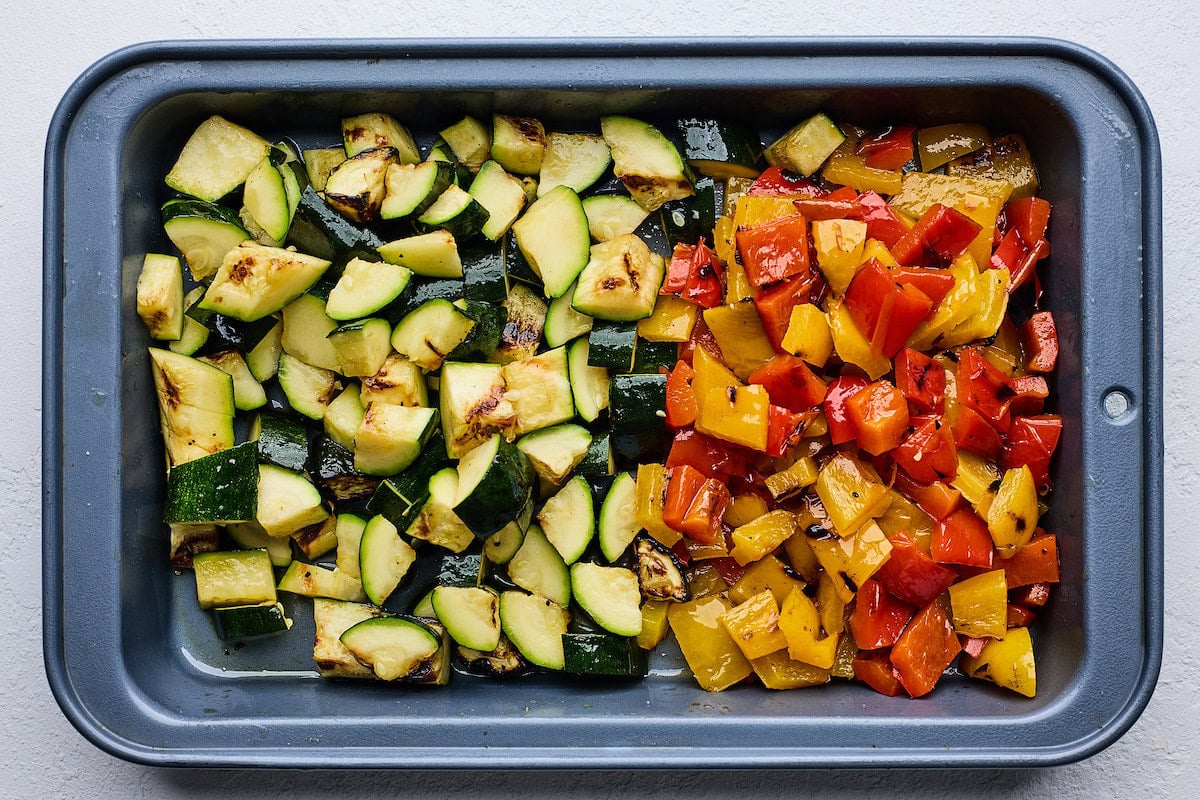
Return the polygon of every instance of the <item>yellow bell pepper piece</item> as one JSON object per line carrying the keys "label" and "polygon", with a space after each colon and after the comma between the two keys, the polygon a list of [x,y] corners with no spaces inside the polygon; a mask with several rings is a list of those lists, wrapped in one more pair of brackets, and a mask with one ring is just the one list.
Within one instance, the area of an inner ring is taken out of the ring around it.
{"label": "yellow bell pepper piece", "polygon": [[758,594],[722,614],[720,618],[726,630],[747,658],[751,660],[787,648],[787,641],[779,627],[779,607],[773,594],[768,590]]}
{"label": "yellow bell pepper piece", "polygon": [[835,349],[838,355],[844,362],[856,365],[862,369],[874,380],[889,372],[892,367],[889,359],[881,355],[872,352],[870,343],[858,328],[841,299],[829,302],[827,317]]}
{"label": "yellow bell pepper piece", "polygon": [[776,354],[765,332],[753,301],[744,301],[704,310],[704,319],[717,341],[727,366],[743,381],[756,369]]}
{"label": "yellow bell pepper piece", "polygon": [[738,259],[736,241],[736,226],[732,216],[725,215],[719,218],[715,224],[713,234],[715,251],[719,260],[725,265],[726,271],[725,279],[726,283],[725,302],[730,304],[753,298],[753,291],[743,266]]}
{"label": "yellow bell pepper piece", "polygon": [[735,528],[750,522],[767,513],[768,507],[765,501],[758,494],[746,494],[733,497],[727,508],[724,518],[724,523]]}
{"label": "yellow bell pepper piece", "polygon": [[847,602],[839,592],[838,583],[827,573],[822,573],[818,581],[816,602],[822,626],[828,636],[839,636],[845,627],[844,614]]}
{"label": "yellow bell pepper piece", "polygon": [[848,603],[853,597],[858,588],[886,562],[892,549],[891,543],[877,524],[871,521],[850,537],[813,539],[809,543],[825,573],[832,581],[842,601]]}
{"label": "yellow bell pepper piece", "polygon": [[830,670],[818,668],[800,661],[793,660],[788,654],[788,650],[784,649],[755,659],[750,664],[766,689],[781,690],[795,689],[826,684],[830,678]]}
{"label": "yellow bell pepper piece", "polygon": [[739,564],[744,565],[756,561],[780,546],[795,533],[795,518],[792,513],[782,510],[775,510],[763,515],[751,522],[735,529],[730,536],[734,544],[730,554]]}
{"label": "yellow bell pepper piece", "polygon": [[806,303],[794,307],[791,312],[787,331],[781,343],[784,350],[817,367],[824,367],[833,351],[833,341],[826,315],[815,305]]}
{"label": "yellow bell pepper piece", "polygon": [[839,536],[846,537],[856,532],[864,523],[884,512],[890,501],[889,489],[881,480],[872,466],[844,453],[838,453],[821,469],[816,482],[816,492],[828,514],[835,531]]}
{"label": "yellow bell pepper piece", "polygon": [[752,672],[751,665],[720,622],[721,616],[732,607],[728,601],[718,596],[713,596],[682,603],[672,603],[668,611],[668,618],[671,629],[692,672],[701,687],[710,692],[720,691],[741,681]]}
{"label": "yellow bell pepper piece", "polygon": [[812,221],[811,227],[813,242],[816,250],[818,266],[835,293],[839,295],[845,291],[862,261],[862,255],[866,240],[866,224],[860,220],[833,219]]}
{"label": "yellow bell pepper piece", "polygon": [[737,200],[748,193],[755,180],[747,177],[733,176],[725,180],[725,189],[723,205],[723,213],[730,216],[735,212]]}
{"label": "yellow bell pepper piece", "polygon": [[857,136],[849,136],[827,160],[821,176],[833,183],[852,187],[860,192],[873,191],[883,195],[893,195],[901,191],[902,183],[902,173],[898,171],[879,169],[866,166],[864,158],[854,153],[858,140]]}
{"label": "yellow bell pepper piece", "polygon": [[838,642],[838,636],[826,636],[821,639],[821,627],[818,611],[814,603],[801,588],[796,588],[789,594],[782,607],[778,624],[787,641],[787,651],[790,658],[823,669],[829,669],[833,665]]}
{"label": "yellow bell pepper piece", "polygon": [[823,411],[818,411],[817,415],[807,425],[804,432],[805,439],[814,439],[828,435],[828,421]]}
{"label": "yellow bell pepper piece", "polygon": [[846,628],[839,637],[834,663],[830,670],[831,676],[848,680],[856,678],[853,661],[859,653],[859,649],[850,630]]}
{"label": "yellow bell pepper piece", "polygon": [[935,523],[931,516],[898,492],[890,490],[890,502],[885,512],[874,520],[889,538],[900,532],[906,532],[923,552],[929,555],[931,538]]}
{"label": "yellow bell pepper piece", "polygon": [[940,204],[957,210],[981,225],[982,230],[967,249],[977,263],[986,263],[990,257],[997,218],[1012,193],[1013,187],[1008,181],[974,177],[940,175],[920,172],[912,172],[904,175],[902,189],[891,201],[892,206],[918,218],[935,204]]}
{"label": "yellow bell pepper piece", "polygon": [[787,572],[781,562],[773,556],[767,555],[751,565],[737,582],[729,589],[728,596],[735,603],[744,603],[752,597],[764,591],[768,591],[774,596],[777,603],[781,604],[795,587],[804,585]]}
{"label": "yellow bell pepper piece", "polygon": [[774,499],[778,499],[782,496],[813,484],[818,476],[818,469],[816,463],[811,457],[805,456],[799,458],[789,467],[768,477],[764,483]]}
{"label": "yellow bell pepper piece", "polygon": [[639,464],[636,478],[635,519],[651,536],[668,548],[676,544],[682,535],[663,522],[664,496],[667,480],[667,472],[663,464]]}
{"label": "yellow bell pepper piece", "polygon": [[697,319],[698,309],[695,305],[673,295],[662,295],[657,298],[652,315],[637,322],[637,334],[644,339],[655,342],[687,342],[690,338]]}
{"label": "yellow bell pepper piece", "polygon": [[877,260],[886,267],[897,267],[898,263],[885,245],[877,239],[868,239],[863,249],[859,266],[873,259]]}
{"label": "yellow bell pepper piece", "polygon": [[965,450],[958,450],[958,464],[956,477],[951,481],[951,485],[959,490],[963,496],[983,519],[988,519],[988,510],[993,502],[995,493],[992,487],[1001,477],[998,470],[993,463]]}
{"label": "yellow bell pepper piece", "polygon": [[991,144],[992,139],[986,126],[975,123],[954,123],[943,125],[919,128],[916,135],[918,155],[922,171],[928,172],[944,165],[953,160]]}
{"label": "yellow bell pepper piece", "polygon": [[1008,298],[1008,289],[1010,277],[1008,269],[986,269],[978,277],[979,301],[979,311],[973,316],[963,321],[951,331],[940,338],[938,342],[939,347],[948,348],[972,342],[979,339],[987,339],[996,334],[1006,315]]}
{"label": "yellow bell pepper piece", "polygon": [[820,565],[811,547],[806,533],[801,529],[784,543],[784,549],[794,571],[798,573],[808,582],[816,582],[819,576]]}
{"label": "yellow bell pepper piece", "polygon": [[1003,638],[1007,629],[1007,587],[1006,574],[1003,569],[996,569],[958,582],[950,586],[949,591],[953,625],[956,632],[973,637]]}
{"label": "yellow bell pepper piece", "polygon": [[695,426],[701,433],[758,451],[765,451],[767,443],[769,398],[765,389],[759,385],[716,388],[703,395],[697,392],[698,410]]}
{"label": "yellow bell pepper piece", "polygon": [[743,195],[737,199],[733,220],[735,230],[769,223],[798,214],[792,198],[760,195]]}
{"label": "yellow bell pepper piece", "polygon": [[948,270],[955,281],[950,291],[927,319],[920,324],[909,338],[907,346],[914,349],[926,351],[934,348],[942,336],[952,331],[979,311],[982,304],[983,285],[976,262],[970,255],[965,253],[953,261]]}
{"label": "yellow bell pepper piece", "polygon": [[1027,374],[1025,367],[1025,358],[1023,354],[1019,331],[1010,319],[1006,318],[996,331],[996,335],[991,344],[982,350],[983,356],[994,366],[1001,370],[1010,378],[1020,377]]}
{"label": "yellow bell pepper piece", "polygon": [[720,575],[715,566],[710,563],[695,563],[688,568],[686,575],[690,592],[694,601],[701,598],[723,594],[728,589],[728,585]]}
{"label": "yellow bell pepper piece", "polygon": [[988,509],[986,519],[993,540],[1001,557],[1008,558],[1013,555],[1031,539],[1037,527],[1039,511],[1037,489],[1029,466],[1023,466],[1006,471],[995,496]]}
{"label": "yellow bell pepper piece", "polygon": [[1032,643],[1028,628],[1015,628],[1007,631],[1003,639],[991,641],[985,644],[979,656],[972,658],[964,654],[960,661],[960,669],[968,676],[990,681],[1028,697],[1034,697],[1036,693],[1036,671]]}
{"label": "yellow bell pepper piece", "polygon": [[705,347],[696,347],[693,354],[693,366],[694,374],[692,388],[698,400],[716,389],[739,388],[744,386],[722,362],[710,354]]}
{"label": "yellow bell pepper piece", "polygon": [[668,627],[668,611],[671,604],[670,601],[660,600],[646,600],[641,607],[642,628],[637,638],[637,643],[642,649],[651,650],[658,646],[665,637]]}

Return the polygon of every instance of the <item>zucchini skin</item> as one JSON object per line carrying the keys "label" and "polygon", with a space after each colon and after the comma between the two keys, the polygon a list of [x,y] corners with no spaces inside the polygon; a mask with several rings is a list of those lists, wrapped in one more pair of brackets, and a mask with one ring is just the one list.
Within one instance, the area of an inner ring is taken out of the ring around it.
{"label": "zucchini skin", "polygon": [[375,315],[385,318],[394,327],[406,316],[429,300],[444,299],[452,302],[464,297],[464,282],[459,279],[418,279],[414,277],[404,292],[393,302]]}
{"label": "zucchini skin", "polygon": [[346,260],[350,257],[366,255],[367,260],[378,260],[378,255],[374,251],[385,242],[368,229],[354,225],[330,206],[310,184],[302,192],[286,242],[295,245],[302,252],[328,260]]}
{"label": "zucchini skin", "polygon": [[615,678],[644,678],[648,673],[648,652],[638,646],[635,639],[600,633],[567,633],[562,635],[564,654],[564,671],[574,675]]}
{"label": "zucchini skin", "polygon": [[636,323],[624,322],[613,322],[596,320],[588,337],[589,346],[587,363],[591,366],[603,367],[619,373],[628,373],[633,369],[636,349],[639,346]]}
{"label": "zucchini skin", "polygon": [[[518,517],[531,498],[534,479],[534,471],[527,457],[513,444],[501,438],[494,460],[488,470],[488,476],[454,507],[455,512],[466,526],[480,538],[484,539]],[[496,480],[489,479],[492,472],[499,472]]]}
{"label": "zucchini skin", "polygon": [[260,463],[270,463],[294,471],[302,471],[306,468],[309,456],[309,445],[307,431],[303,425],[280,415],[263,412],[259,416],[258,456]]}
{"label": "zucchini skin", "polygon": [[665,429],[665,420],[661,414],[666,402],[666,376],[661,373],[649,374],[615,375],[612,379],[610,391],[610,417],[614,436],[649,433],[662,434]]}
{"label": "zucchini skin", "polygon": [[401,473],[382,481],[367,503],[366,510],[371,515],[382,514],[400,531],[406,531],[419,514],[424,504],[429,499],[428,482],[430,477],[451,463],[440,441],[440,433],[435,433],[422,449],[420,456]]}
{"label": "zucchini skin", "polygon": [[689,197],[670,201],[660,208],[661,223],[669,245],[673,248],[678,244],[695,245],[703,237],[711,237],[717,219],[715,183],[712,178],[702,178],[695,183],[695,194]]}
{"label": "zucchini skin", "polygon": [[379,478],[359,473],[354,467],[354,456],[351,451],[324,435],[320,435],[313,440],[310,450],[308,467],[314,481],[327,495],[342,501],[359,500],[372,496],[381,482]]}
{"label": "zucchini skin", "polygon": [[256,442],[247,442],[232,448],[174,466],[168,478],[163,517],[165,523],[192,522],[228,522],[254,520],[257,513],[258,456]]}
{"label": "zucchini skin", "polygon": [[464,278],[463,296],[467,299],[487,303],[500,303],[507,298],[507,285],[503,243],[486,242],[477,244],[471,243],[460,244],[459,253],[463,268]]}

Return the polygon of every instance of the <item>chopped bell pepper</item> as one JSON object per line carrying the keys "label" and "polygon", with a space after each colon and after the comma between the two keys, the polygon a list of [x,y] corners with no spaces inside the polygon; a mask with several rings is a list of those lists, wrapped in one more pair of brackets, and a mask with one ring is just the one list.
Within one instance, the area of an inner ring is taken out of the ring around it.
{"label": "chopped bell pepper", "polygon": [[669,623],[688,665],[701,687],[710,692],[720,691],[740,682],[751,674],[751,665],[720,622],[721,616],[733,606],[720,596],[709,596],[683,603],[671,603],[668,612]]}
{"label": "chopped bell pepper", "polygon": [[862,585],[856,595],[855,606],[850,622],[855,642],[862,650],[874,650],[893,646],[915,611],[913,607],[889,594],[877,580],[870,579]]}
{"label": "chopped bell pepper", "polygon": [[924,212],[912,229],[891,248],[893,255],[901,265],[926,264],[940,261],[948,263],[963,253],[977,237],[982,229],[981,225],[957,210],[935,203]]}
{"label": "chopped bell pepper", "polygon": [[930,315],[917,329],[908,340],[907,345],[913,349],[926,351],[940,346],[941,339],[981,310],[984,297],[984,285],[975,261],[968,253],[953,262],[947,271],[954,279],[954,285]]}
{"label": "chopped bell pepper", "polygon": [[948,348],[982,339],[989,339],[995,335],[1005,318],[1008,304],[1009,273],[1006,269],[985,270],[978,278],[978,307],[973,314],[939,339],[938,343],[939,347]]}
{"label": "chopped bell pepper", "polygon": [[992,567],[993,551],[993,543],[986,524],[970,508],[962,508],[937,523],[931,539],[931,556],[937,563],[986,568]]}
{"label": "chopped bell pepper", "polygon": [[958,402],[975,410],[989,423],[1002,433],[1007,433],[1011,424],[1011,411],[1009,405],[1012,392],[1008,385],[1007,376],[984,358],[979,349],[968,346],[960,352],[956,377],[956,389]]}
{"label": "chopped bell pepper", "polygon": [[738,582],[744,575],[746,568],[727,555],[710,560],[708,563],[712,564],[728,587]]}
{"label": "chopped bell pepper", "polygon": [[751,663],[753,670],[767,689],[778,690],[796,689],[828,683],[832,672],[792,659],[784,649],[755,659]]}
{"label": "chopped bell pepper", "polygon": [[697,315],[697,319],[688,341],[679,345],[678,358],[692,364],[695,359],[696,350],[704,350],[714,358],[721,359],[720,349],[712,333],[704,322],[702,315]]}
{"label": "chopped bell pepper", "polygon": [[775,550],[796,532],[794,515],[785,510],[775,510],[761,516],[751,522],[734,529],[730,537],[734,545],[730,553],[731,557],[740,564],[744,565],[754,562]]}
{"label": "chopped bell pepper", "polygon": [[947,174],[986,177],[1008,181],[1014,186],[1012,198],[1030,197],[1038,188],[1036,167],[1023,137],[1018,134],[1011,134],[995,139],[992,143],[976,152],[953,161],[947,164]]}
{"label": "chopped bell pepper", "polygon": [[695,372],[687,362],[679,360],[668,376],[666,387],[666,424],[676,429],[685,427],[694,423],[697,409],[696,397],[692,387]]}
{"label": "chopped bell pepper", "polygon": [[889,489],[880,479],[873,467],[848,454],[839,452],[822,467],[816,482],[816,492],[827,512],[837,534],[843,537],[851,536],[868,521],[882,513],[890,501]]}
{"label": "chopped bell pepper", "polygon": [[812,222],[812,235],[818,267],[833,290],[838,293],[845,291],[860,264],[867,237],[867,226],[865,222],[851,219],[827,219]]}
{"label": "chopped bell pepper", "polygon": [[952,123],[944,125],[921,128],[916,133],[920,164],[922,171],[929,171],[942,166],[955,159],[985,147],[991,142],[990,133],[984,125],[972,123]]}
{"label": "chopped bell pepper", "polygon": [[913,159],[915,126],[909,125],[897,125],[889,127],[878,133],[861,137],[855,150],[856,154],[863,157],[866,166],[879,169],[896,171],[901,169]]}
{"label": "chopped bell pepper", "polygon": [[817,367],[823,367],[833,353],[833,341],[825,314],[816,305],[805,303],[792,307],[786,333],[781,342],[782,349]]}
{"label": "chopped bell pepper", "polygon": [[1036,530],[1039,510],[1037,490],[1032,473],[1026,465],[1006,471],[987,513],[987,526],[1001,558],[1009,558],[1031,540]]}
{"label": "chopped bell pepper", "polygon": [[1003,639],[994,640],[985,645],[979,656],[974,658],[966,657],[961,660],[960,667],[964,673],[971,677],[990,681],[1028,697],[1034,697],[1036,693],[1036,671],[1031,639],[1028,628],[1013,628],[1006,633]]}
{"label": "chopped bell pepper", "polygon": [[720,305],[707,309],[703,314],[705,321],[720,347],[725,363],[733,373],[743,380],[755,370],[775,355],[775,349],[765,333],[755,305],[747,300],[729,305]]}
{"label": "chopped bell pepper", "polygon": [[957,473],[951,484],[961,492],[962,496],[981,516],[986,517],[988,508],[995,495],[995,486],[1002,476],[993,463],[965,450],[958,450],[959,463]]}
{"label": "chopped bell pepper", "polygon": [[902,189],[902,174],[899,170],[881,169],[866,165],[864,157],[856,155],[857,137],[849,136],[828,159],[822,172],[822,177],[826,180],[837,184],[851,187],[859,191],[872,191],[887,195],[894,195]]}
{"label": "chopped bell pepper", "polygon": [[831,334],[837,354],[845,362],[857,366],[875,380],[892,370],[891,361],[873,349],[872,344],[857,327],[849,310],[841,299],[829,303],[827,314]]}
{"label": "chopped bell pepper", "polygon": [[680,534],[664,522],[665,496],[668,478],[666,469],[661,464],[647,463],[638,465],[636,481],[635,517],[639,525],[664,546],[670,548],[680,540]]}
{"label": "chopped bell pepper", "polygon": [[759,291],[754,297],[754,302],[760,318],[764,331],[775,350],[781,350],[783,341],[788,332],[793,309],[810,302],[813,296],[814,287],[819,283],[820,279],[813,271],[806,275],[796,277]]}
{"label": "chopped bell pepper", "polygon": [[796,587],[785,600],[780,613],[779,626],[786,638],[788,655],[793,659],[823,669],[831,669],[835,657],[838,641],[838,636],[821,636],[821,626],[817,608],[801,587]]}
{"label": "chopped bell pepper", "polygon": [[954,275],[944,268],[893,265],[887,265],[891,276],[896,282],[912,286],[919,290],[930,299],[933,307],[937,307],[954,286],[955,280]]}
{"label": "chopped bell pepper", "polygon": [[788,467],[766,478],[765,484],[772,497],[777,500],[798,490],[813,484],[816,480],[818,475],[818,469],[815,462],[811,457],[803,456]]}
{"label": "chopped bell pepper", "polygon": [[846,399],[846,413],[855,431],[855,437],[860,448],[873,455],[881,455],[899,446],[909,425],[909,416],[907,404],[902,393],[887,380],[879,380],[868,385]]}
{"label": "chopped bell pepper", "polygon": [[646,650],[654,650],[665,637],[668,627],[668,611],[671,604],[670,601],[656,600],[646,600],[641,607],[642,627],[641,631],[637,637],[638,646]]}
{"label": "chopped bell pepper", "polygon": [[696,420],[696,430],[713,437],[764,453],[767,446],[769,399],[767,392],[761,385],[717,387],[702,395],[697,391],[698,412]]}
{"label": "chopped bell pepper", "polygon": [[1051,459],[1056,449],[1062,430],[1062,419],[1058,415],[1020,416],[1013,419],[999,462],[1001,469],[1008,470],[1021,465],[1030,469],[1039,492],[1044,494],[1050,487],[1049,468]]}
{"label": "chopped bell pepper", "polygon": [[1040,532],[1001,564],[1007,574],[1007,585],[1011,588],[1033,585],[1058,583],[1060,571],[1056,535]]}
{"label": "chopped bell pepper", "polygon": [[810,546],[843,603],[849,603],[859,587],[875,574],[888,559],[893,545],[876,523],[869,521],[848,537],[823,537],[810,540]]}
{"label": "chopped bell pepper", "polygon": [[817,413],[815,410],[795,412],[771,403],[768,410],[768,428],[766,453],[774,458],[781,458],[787,455],[804,437],[807,426]]}
{"label": "chopped bell pepper", "polygon": [[1039,414],[1044,408],[1044,404],[1049,395],[1049,389],[1045,378],[1040,375],[1026,375],[1010,379],[1008,383],[1013,395],[1010,401],[1010,411],[1015,416],[1030,416]]}
{"label": "chopped bell pepper", "polygon": [[750,227],[742,227],[737,230],[736,239],[741,262],[752,285],[758,287],[774,283],[809,271],[808,226],[803,214],[797,214],[775,221]]}
{"label": "chopped bell pepper", "polygon": [[735,603],[742,603],[765,590],[771,592],[777,604],[782,604],[793,589],[804,585],[789,573],[782,563],[773,556],[769,554],[749,565],[741,579],[729,588],[729,598]]}
{"label": "chopped bell pepper", "polygon": [[912,477],[923,483],[930,483],[953,479],[957,470],[957,454],[954,439],[948,425],[934,416],[921,421],[914,420],[915,429],[892,453],[893,460]]}
{"label": "chopped bell pepper", "polygon": [[808,366],[804,361],[792,355],[782,354],[775,356],[752,372],[748,378],[748,383],[762,385],[770,397],[772,403],[795,412],[807,411],[820,404],[826,396],[827,386]]}
{"label": "chopped bell pepper", "polygon": [[[690,565],[686,572],[686,578],[693,600],[722,594],[728,590],[728,584],[710,560]],[[672,602],[672,609],[678,605]]]}
{"label": "chopped bell pepper", "polygon": [[724,523],[729,526],[734,528],[752,521],[768,511],[767,502],[758,494],[748,493],[733,496],[725,514]]}
{"label": "chopped bell pepper", "polygon": [[987,263],[991,255],[995,228],[999,215],[1012,192],[1012,185],[1006,181],[967,177],[911,172],[904,175],[902,191],[891,198],[891,203],[898,211],[919,217],[936,204],[952,208],[970,218],[981,226],[981,230],[967,250],[977,264]]}
{"label": "chopped bell pepper", "polygon": [[1007,269],[1013,275],[1029,253],[1029,248],[1021,238],[1016,229],[1009,229],[1004,235],[989,260],[989,269]]}
{"label": "chopped bell pepper", "polygon": [[955,510],[960,505],[961,491],[946,483],[940,482],[923,485],[904,473],[898,473],[895,482],[896,488],[909,498],[923,510],[935,519],[943,519]]}
{"label": "chopped bell pepper", "polygon": [[919,697],[929,693],[934,687],[944,671],[961,651],[961,644],[940,601],[935,599],[916,614],[893,648],[891,654],[891,660],[898,672],[901,683],[910,696]]}
{"label": "chopped bell pepper", "polygon": [[698,470],[687,464],[671,467],[665,491],[662,521],[674,530],[682,533],[685,516],[700,489],[708,478]]}
{"label": "chopped bell pepper", "polygon": [[1009,597],[1010,602],[1014,603],[1024,608],[1031,609],[1044,607],[1050,599],[1051,584],[1047,582],[1040,582],[1010,590]]}
{"label": "chopped bell pepper", "polygon": [[895,245],[908,231],[910,227],[878,193],[872,191],[862,194],[859,199],[862,219],[867,227],[867,235],[870,239],[877,240],[889,248]]}
{"label": "chopped bell pepper", "polygon": [[934,518],[898,491],[893,488],[890,492],[890,502],[885,512],[876,518],[876,522],[890,539],[898,533],[905,532],[923,552],[927,552],[935,523]]}
{"label": "chopped bell pepper", "polygon": [[867,262],[858,269],[846,292],[845,304],[861,333],[870,341],[872,352],[892,358],[897,353],[933,307],[931,299],[914,286],[898,282],[887,268],[877,260]]}
{"label": "chopped bell pepper", "polygon": [[1007,629],[1007,589],[1004,569],[996,569],[957,582],[949,588],[953,625],[956,632],[965,636],[1003,638]]}
{"label": "chopped bell pepper", "polygon": [[690,340],[698,315],[697,306],[673,295],[660,295],[656,302],[651,316],[640,320],[637,325],[637,332],[641,338],[654,342],[672,342],[683,343]]}
{"label": "chopped bell pepper", "polygon": [[814,583],[818,580],[820,567],[815,555],[811,548],[807,534],[803,529],[803,524],[798,516],[797,520],[799,531],[784,543],[784,549],[793,570],[810,583]]}
{"label": "chopped bell pepper", "polygon": [[724,545],[722,522],[730,497],[730,492],[725,484],[713,478],[707,478],[699,488],[681,521],[678,530],[693,541],[705,544],[716,544]]}
{"label": "chopped bell pepper", "polygon": [[816,602],[822,627],[829,636],[838,636],[844,631],[846,624],[846,608],[848,603],[852,598],[846,599],[843,592],[844,580],[836,580],[828,573],[821,572],[817,585]]}
{"label": "chopped bell pepper", "polygon": [[739,198],[734,211],[733,218],[735,232],[744,228],[748,228],[773,222],[796,215],[796,211],[792,197],[748,195]]}
{"label": "chopped bell pepper", "polygon": [[719,620],[747,659],[752,660],[785,649],[788,643],[779,627],[780,607],[771,591],[765,590],[722,614]]}
{"label": "chopped bell pepper", "polygon": [[999,453],[1003,444],[1000,435],[990,423],[971,407],[959,404],[955,406],[953,420],[951,424],[955,443],[957,447],[988,459],[994,459]]}
{"label": "chopped bell pepper", "polygon": [[1033,372],[1048,373],[1053,371],[1058,355],[1058,341],[1056,328],[1052,313],[1048,311],[1040,311],[1034,313],[1021,329],[1022,344],[1027,355],[1026,368]]}
{"label": "chopped bell pepper", "polygon": [[[1034,275],[1037,262],[1047,257],[1050,252],[1049,243],[1044,239],[1039,239],[1030,247],[1015,268],[1010,273],[1011,278],[1008,289],[1010,294],[1023,285]],[[1037,293],[1040,297],[1040,288]]]}
{"label": "chopped bell pepper", "polygon": [[933,601],[955,581],[957,576],[953,569],[935,563],[930,556],[922,552],[907,534],[901,533],[891,537],[892,550],[889,559],[879,570],[876,577],[893,596],[914,606],[923,607]]}
{"label": "chopped bell pepper", "polygon": [[707,348],[699,347],[693,351],[691,362],[693,371],[692,388],[699,404],[702,397],[715,390],[733,387],[740,387],[741,383],[720,358]]}
{"label": "chopped bell pepper", "polygon": [[864,652],[857,655],[853,660],[854,675],[856,679],[866,684],[876,691],[886,696],[893,697],[904,691],[898,672],[890,661],[890,653],[884,652]]}
{"label": "chopped bell pepper", "polygon": [[1005,207],[1005,216],[1010,229],[1017,231],[1026,244],[1030,245],[1044,238],[1047,229],[1052,207],[1048,201],[1037,197],[1028,197],[1014,200]]}
{"label": "chopped bell pepper", "polygon": [[895,377],[896,385],[913,408],[920,413],[940,414],[943,408],[946,385],[945,370],[925,354],[910,348],[902,348],[895,356]]}
{"label": "chopped bell pepper", "polygon": [[680,243],[675,246],[660,293],[665,295],[678,294],[682,299],[704,308],[711,308],[722,303],[724,299],[721,264],[712,250],[707,247],[702,237],[696,246]]}
{"label": "chopped bell pepper", "polygon": [[863,211],[856,192],[850,188],[848,197],[836,197],[832,194],[819,198],[802,198],[794,201],[795,208],[810,221],[836,219],[861,219]]}
{"label": "chopped bell pepper", "polygon": [[815,198],[824,196],[826,192],[816,183],[795,173],[776,166],[772,166],[763,171],[754,181],[749,190],[749,195],[762,196],[798,196]]}
{"label": "chopped bell pepper", "polygon": [[[1010,603],[1007,607],[1006,623],[1007,629],[1026,627],[1031,624],[1036,618],[1036,613],[1033,611],[1020,605]],[[987,640],[981,640],[980,653],[982,650],[982,646]],[[978,653],[970,653],[973,657],[978,655]]]}
{"label": "chopped bell pepper", "polygon": [[693,429],[687,429],[677,432],[665,463],[667,469],[672,470],[680,466],[687,465],[700,472],[706,477],[722,479],[746,476],[748,468],[747,461],[752,454],[744,450],[713,439]]}

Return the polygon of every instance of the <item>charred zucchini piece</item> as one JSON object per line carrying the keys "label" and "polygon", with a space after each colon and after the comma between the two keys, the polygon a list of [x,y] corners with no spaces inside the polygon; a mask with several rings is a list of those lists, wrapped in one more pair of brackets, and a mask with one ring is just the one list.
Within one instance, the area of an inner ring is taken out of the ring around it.
{"label": "charred zucchini piece", "polygon": [[636,558],[638,582],[643,599],[670,600],[685,602],[690,599],[690,594],[682,566],[671,552],[660,544],[647,536],[640,536],[636,541],[634,551]]}

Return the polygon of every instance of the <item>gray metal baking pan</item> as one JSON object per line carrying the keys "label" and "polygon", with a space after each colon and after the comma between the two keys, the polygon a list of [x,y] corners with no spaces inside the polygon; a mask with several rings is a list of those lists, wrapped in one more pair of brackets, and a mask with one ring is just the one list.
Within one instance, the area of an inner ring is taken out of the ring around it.
{"label": "gray metal baking pan", "polygon": [[[120,51],[89,68],[67,92],[51,124],[46,151],[43,428],[44,654],[49,683],[65,714],[86,737],[111,754],[147,764],[465,768],[566,767],[823,767],[1049,765],[1085,758],[1119,738],[1145,707],[1157,678],[1162,642],[1161,222],[1159,145],[1152,118],[1136,87],[1107,60],[1078,46],[1050,40],[778,40],[414,41],[235,41],[144,44]],[[1063,584],[1035,629],[1039,692],[1032,701],[953,677],[926,699],[886,698],[852,683],[778,694],[746,685],[714,696],[699,689],[670,653],[656,657],[651,677],[639,683],[580,685],[542,677],[506,683],[461,679],[437,690],[322,681],[313,669],[304,612],[288,638],[224,651],[195,605],[191,582],[168,569],[160,517],[163,459],[142,327],[132,309],[141,254],[167,247],[158,219],[165,173],[192,127],[211,113],[221,113],[268,135],[292,134],[306,146],[330,142],[340,114],[382,109],[429,131],[464,111],[487,114],[492,108],[534,114],[556,125],[595,119],[600,113],[727,115],[778,129],[819,108],[841,119],[927,123],[973,119],[1026,135],[1040,163],[1044,195],[1054,204],[1053,253],[1042,274],[1063,344],[1054,390],[1065,424],[1054,477],[1057,488],[1046,526],[1060,534]]]}

